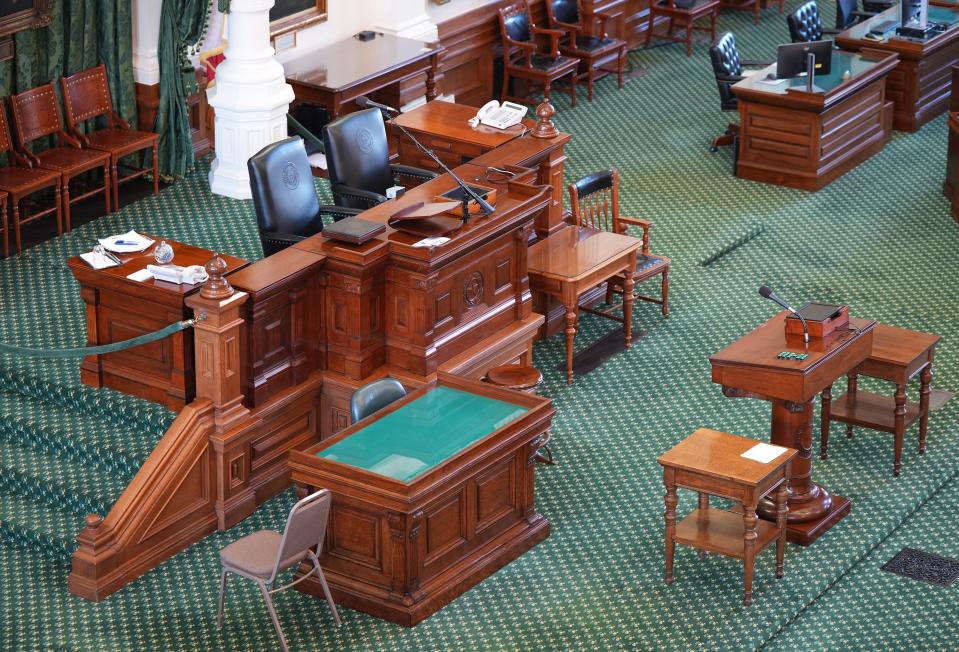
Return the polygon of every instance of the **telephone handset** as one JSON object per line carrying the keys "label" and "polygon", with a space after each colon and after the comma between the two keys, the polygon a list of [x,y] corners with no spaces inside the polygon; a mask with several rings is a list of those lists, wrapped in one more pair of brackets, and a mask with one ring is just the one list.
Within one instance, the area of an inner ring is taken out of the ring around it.
{"label": "telephone handset", "polygon": [[181,284],[195,284],[204,282],[208,279],[208,275],[203,266],[198,265],[194,265],[183,267],[176,265],[157,266],[155,265],[147,265],[147,269],[156,279],[172,283]]}
{"label": "telephone handset", "polygon": [[506,129],[520,123],[527,113],[528,107],[510,102],[504,102],[501,106],[499,102],[492,100],[479,109],[475,117],[469,121],[474,127],[479,123],[499,129]]}

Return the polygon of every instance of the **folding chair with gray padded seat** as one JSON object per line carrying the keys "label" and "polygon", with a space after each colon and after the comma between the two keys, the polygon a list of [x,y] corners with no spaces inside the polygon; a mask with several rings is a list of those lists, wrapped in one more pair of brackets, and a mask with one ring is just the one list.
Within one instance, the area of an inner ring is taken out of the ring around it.
{"label": "folding chair with gray padded seat", "polygon": [[[314,548],[318,551],[322,549],[332,497],[328,490],[323,489],[297,502],[290,512],[283,535],[270,530],[261,530],[246,536],[223,548],[220,552],[222,566],[217,623],[218,630],[223,624],[227,573],[231,572],[257,582],[280,640],[281,649],[286,652],[288,648],[270,595],[293,586],[316,572],[337,625],[342,624]],[[313,569],[302,577],[282,587],[272,588],[279,574],[297,565],[308,557],[313,562]]]}

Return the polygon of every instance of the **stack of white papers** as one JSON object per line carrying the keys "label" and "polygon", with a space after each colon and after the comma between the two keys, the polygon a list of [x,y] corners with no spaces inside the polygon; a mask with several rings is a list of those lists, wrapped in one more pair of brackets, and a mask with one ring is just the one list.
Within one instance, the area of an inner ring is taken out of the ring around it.
{"label": "stack of white papers", "polygon": [[80,254],[81,258],[94,269],[103,269],[118,266],[118,264],[106,255],[94,253],[93,251]]}
{"label": "stack of white papers", "polygon": [[412,247],[426,247],[430,248],[436,246],[438,246],[450,241],[450,238],[443,236],[436,236],[434,237],[427,237],[413,244]]}

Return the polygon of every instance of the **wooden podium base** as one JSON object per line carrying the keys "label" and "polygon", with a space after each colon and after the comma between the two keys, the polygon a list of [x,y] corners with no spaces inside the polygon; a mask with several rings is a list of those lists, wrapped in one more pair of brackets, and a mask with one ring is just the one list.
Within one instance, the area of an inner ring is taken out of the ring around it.
{"label": "wooden podium base", "polygon": [[811,521],[787,524],[787,542],[803,546],[808,546],[816,540],[850,512],[852,504],[849,500],[837,495],[832,495],[832,507],[826,514],[818,519]]}

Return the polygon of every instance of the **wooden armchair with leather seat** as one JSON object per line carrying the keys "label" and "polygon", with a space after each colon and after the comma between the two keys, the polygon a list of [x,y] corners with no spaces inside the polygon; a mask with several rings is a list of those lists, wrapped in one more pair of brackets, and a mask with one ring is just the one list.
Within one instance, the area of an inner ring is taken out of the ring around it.
{"label": "wooden armchair with leather seat", "polygon": [[[29,161],[15,150],[6,116],[5,104],[0,101],[0,153],[8,156],[7,166],[0,168],[0,189],[9,195],[9,212],[8,221],[12,222],[15,238],[16,249],[18,253],[22,250],[20,226],[54,213],[59,234],[63,233],[60,174],[55,171],[31,167]],[[29,204],[34,194],[51,188],[54,202],[52,206],[29,213]],[[4,256],[8,255],[8,235],[5,227],[4,234]]]}
{"label": "wooden armchair with leather seat", "polygon": [[[633,276],[636,288],[642,282],[661,275],[661,293],[659,297],[644,296],[635,293],[633,298],[660,305],[663,316],[668,318],[669,279],[670,259],[663,256],[652,254],[650,250],[650,230],[653,223],[644,219],[620,215],[618,188],[619,175],[616,169],[608,169],[591,174],[578,180],[568,187],[573,223],[577,225],[626,235],[629,226],[642,228],[642,248],[637,257],[637,266]],[[613,294],[622,294],[625,280],[621,273],[608,280],[606,302],[612,304]]]}
{"label": "wooden armchair with leather seat", "polygon": [[[323,130],[323,140],[330,183],[335,203],[339,206],[364,210],[388,200],[385,194],[390,187],[399,186],[409,187],[437,177],[437,172],[389,162],[389,147],[383,117],[379,109],[371,108],[341,116],[327,124]],[[404,179],[409,180],[405,183],[398,183]]]}
{"label": "wooden armchair with leather seat", "polygon": [[[11,99],[19,152],[32,166],[55,171],[60,174],[61,199],[63,207],[63,231],[71,230],[70,209],[72,204],[103,192],[106,212],[111,212],[111,158],[109,153],[91,149],[84,149],[79,141],[63,131],[53,83],[48,84],[14,95]],[[103,171],[103,184],[79,189],[78,193],[70,194],[70,182],[88,172],[95,172],[100,167]],[[35,153],[30,150],[31,143],[41,138],[52,135],[56,137],[56,145]]]}
{"label": "wooden armchair with leather seat", "polygon": [[[503,60],[504,70],[501,94],[501,101],[530,102],[529,98],[510,95],[510,81],[514,78],[526,80],[530,85],[542,85],[544,101],[549,102],[553,85],[563,78],[569,77],[568,92],[571,98],[571,106],[576,107],[576,87],[580,62],[578,58],[561,55],[559,45],[560,41],[567,33],[563,30],[538,28],[531,20],[528,4],[524,2],[499,8],[498,15],[503,45]],[[541,52],[536,39],[537,35],[548,37],[550,43],[548,52]]]}
{"label": "wooden armchair with leather seat", "polygon": [[[154,195],[159,193],[158,142],[160,137],[156,133],[135,130],[114,111],[112,100],[107,81],[106,66],[101,65],[61,78],[65,115],[69,132],[86,148],[109,153],[111,164],[111,174],[114,210],[119,207],[118,190],[121,183],[152,173]],[[124,176],[119,176],[119,161],[125,157],[147,149],[152,150],[152,164],[144,168],[136,168]],[[91,120],[104,115],[108,126],[102,129],[84,132],[81,127]]]}
{"label": "wooden armchair with leather seat", "polygon": [[618,88],[623,87],[623,73],[626,56],[626,44],[623,40],[609,37],[606,30],[607,21],[613,18],[607,14],[581,12],[578,0],[548,0],[546,4],[548,21],[550,28],[566,31],[567,35],[560,42],[559,50],[561,54],[581,60],[579,77],[587,80],[587,100],[592,101],[594,84],[596,73],[616,73]]}

